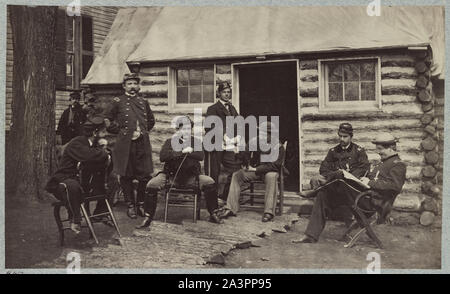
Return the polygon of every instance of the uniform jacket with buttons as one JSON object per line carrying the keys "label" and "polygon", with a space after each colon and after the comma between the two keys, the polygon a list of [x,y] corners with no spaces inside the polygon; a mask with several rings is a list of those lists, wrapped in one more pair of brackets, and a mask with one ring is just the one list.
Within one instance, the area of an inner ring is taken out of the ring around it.
{"label": "uniform jacket with buttons", "polygon": [[364,176],[368,170],[370,166],[367,155],[364,149],[355,143],[351,142],[348,148],[344,150],[340,144],[330,149],[326,157],[320,166],[319,173],[327,179],[340,169],[346,170],[355,176],[359,178]]}
{"label": "uniform jacket with buttons", "polygon": [[155,118],[147,101],[138,95],[132,97],[125,94],[113,99],[113,104],[110,110],[106,113],[106,117],[111,121],[111,124],[108,128],[108,132],[118,135],[116,141],[113,151],[113,159],[114,171],[119,175],[124,176],[126,172],[129,156],[130,145],[132,140],[133,133],[136,129],[138,120],[144,142],[145,152],[145,161],[144,159],[145,173],[153,174],[152,152],[149,136],[149,132],[155,126]]}
{"label": "uniform jacket with buttons", "polygon": [[372,189],[388,199],[392,199],[401,192],[403,186],[406,178],[406,164],[403,162],[401,160],[397,154],[389,157],[374,165],[367,176],[370,180],[368,184]]}

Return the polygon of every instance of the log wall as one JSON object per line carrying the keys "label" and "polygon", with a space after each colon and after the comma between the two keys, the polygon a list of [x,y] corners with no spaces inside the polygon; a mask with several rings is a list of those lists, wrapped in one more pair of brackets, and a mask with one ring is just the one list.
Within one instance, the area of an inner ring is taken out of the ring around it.
{"label": "log wall", "polygon": [[[301,116],[301,183],[304,189],[309,188],[309,179],[318,172],[318,167],[330,148],[338,144],[337,131],[338,125],[344,121],[350,122],[355,130],[354,141],[365,148],[372,163],[376,162],[379,158],[371,141],[379,132],[389,131],[400,140],[397,145],[400,156],[407,165],[407,179],[402,192],[395,203],[396,210],[416,215],[417,220],[424,211],[438,214],[440,203],[439,198],[428,182],[435,179],[434,170],[438,176],[442,169],[443,127],[443,90],[431,91],[428,72],[417,66],[423,58],[412,54],[402,53],[380,53],[381,81],[381,109],[366,111],[324,111],[319,108],[319,72],[317,59],[299,59],[299,112]],[[169,109],[168,96],[169,79],[167,67],[152,67],[144,66],[140,69],[141,85],[141,93],[148,101],[156,117],[156,125],[150,135],[153,148],[155,172],[162,168],[158,158],[162,144],[173,132],[170,123],[177,114]],[[215,84],[225,81],[231,82],[231,64],[216,64]],[[437,163],[431,169],[429,162],[433,158],[423,145],[434,147],[438,155]],[[438,139],[435,145],[430,141],[435,135],[429,136],[433,131],[432,126],[436,126]],[[437,96],[436,101],[429,100],[427,93],[432,97]],[[105,96],[113,97],[111,92]]]}
{"label": "log wall", "polygon": [[[102,6],[102,7],[81,6],[81,13],[93,17],[93,31],[94,53],[94,58],[98,54],[105,39],[111,27],[118,10],[118,7],[109,6],[109,7]],[[6,78],[6,110],[5,125],[7,132],[10,128],[10,125],[12,113],[11,103],[13,98],[12,95],[13,71],[13,53],[12,32],[10,22],[9,8],[7,11],[7,45]],[[55,120],[57,125],[60,117],[69,104],[69,92],[65,91],[56,91],[56,110]]]}
{"label": "log wall", "polygon": [[[442,162],[442,149],[438,150],[433,148],[433,142],[426,141],[430,144],[429,151],[425,150],[423,140],[434,136],[436,123],[438,127],[438,134],[442,135],[443,122],[439,123],[439,119],[443,120],[443,111],[439,107],[443,102],[443,93],[441,99],[436,99],[436,115],[438,119],[434,121],[434,102],[430,100],[429,66],[424,55],[424,54],[400,53],[383,53],[379,54],[381,65],[381,109],[373,111],[339,111],[323,109],[319,109],[319,63],[317,59],[303,60],[299,61],[299,79],[300,97],[299,110],[302,119],[301,132],[301,145],[302,155],[301,168],[303,176],[301,182],[303,188],[309,189],[309,179],[318,172],[319,164],[326,156],[328,149],[338,144],[337,131],[339,124],[344,121],[352,123],[354,130],[354,142],[365,148],[372,164],[379,158],[371,141],[379,132],[389,131],[399,139],[398,147],[399,155],[407,165],[407,180],[402,191],[394,205],[396,209],[420,213],[425,209],[423,204],[429,200],[429,196],[425,195],[423,189],[423,183],[434,178],[435,168],[439,171],[439,166],[430,166],[429,159],[434,160],[434,154],[425,156],[430,151],[438,152],[439,162]],[[423,115],[432,112],[431,122],[424,122]]]}

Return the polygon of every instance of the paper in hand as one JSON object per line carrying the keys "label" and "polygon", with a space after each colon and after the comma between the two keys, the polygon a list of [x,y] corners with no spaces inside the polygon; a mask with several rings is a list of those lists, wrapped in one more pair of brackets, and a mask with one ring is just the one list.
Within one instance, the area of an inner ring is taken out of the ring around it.
{"label": "paper in hand", "polygon": [[348,180],[350,180],[358,184],[367,189],[370,189],[370,186],[364,183],[356,177],[350,173],[344,170],[343,169],[343,174],[345,179]]}

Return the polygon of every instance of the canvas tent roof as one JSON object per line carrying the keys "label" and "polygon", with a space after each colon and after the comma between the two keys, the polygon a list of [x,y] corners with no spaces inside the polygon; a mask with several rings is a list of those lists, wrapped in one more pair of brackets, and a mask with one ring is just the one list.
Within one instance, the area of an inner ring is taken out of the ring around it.
{"label": "canvas tent roof", "polygon": [[[163,62],[240,57],[247,56],[353,50],[374,49],[431,45],[434,57],[432,73],[443,78],[445,62],[444,25],[444,8],[435,6],[381,7],[381,16],[367,16],[366,7],[351,6],[347,7],[317,6],[313,7],[293,6],[289,7],[165,7],[155,12],[155,8],[139,8],[135,11],[148,9],[148,14],[143,11],[130,20],[119,12],[114,23],[126,22],[129,27],[122,36],[117,32],[111,32],[115,37],[103,61],[94,62],[98,71],[94,72],[94,66],[89,73],[84,83],[103,83],[95,76],[102,72],[110,72],[100,68],[105,61],[115,60],[116,63],[135,62]],[[143,36],[137,40],[133,39],[126,53],[118,54],[121,58],[128,54],[125,59],[108,58],[111,50],[120,50],[112,47],[121,45],[123,36],[130,40],[130,33]],[[139,29],[139,33],[129,31]],[[141,22],[136,26],[134,22]]]}
{"label": "canvas tent roof", "polygon": [[122,82],[123,75],[130,72],[125,61],[129,56],[138,46],[161,10],[161,7],[144,7],[138,8],[133,7],[129,8],[120,8],[107,37],[106,38],[99,53],[96,57],[86,77],[82,82],[84,84],[117,84]]}

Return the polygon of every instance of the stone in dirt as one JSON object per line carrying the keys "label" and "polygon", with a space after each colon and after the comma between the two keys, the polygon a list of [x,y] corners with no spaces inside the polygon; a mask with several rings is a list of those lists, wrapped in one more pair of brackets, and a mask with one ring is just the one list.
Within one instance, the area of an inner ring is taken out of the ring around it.
{"label": "stone in dirt", "polygon": [[207,261],[207,264],[214,264],[225,265],[225,259],[223,255],[221,254],[217,254],[213,256]]}

